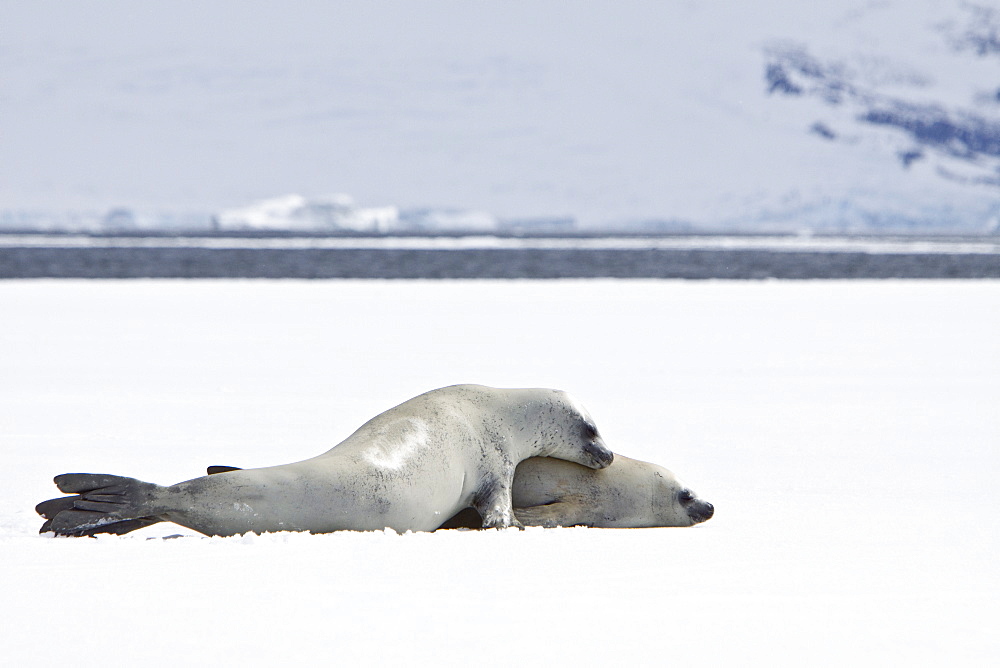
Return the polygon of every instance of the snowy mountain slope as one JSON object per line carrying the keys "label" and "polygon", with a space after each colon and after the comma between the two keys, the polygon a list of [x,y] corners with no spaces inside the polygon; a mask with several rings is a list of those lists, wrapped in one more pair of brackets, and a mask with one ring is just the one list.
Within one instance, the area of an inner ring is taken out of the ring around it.
{"label": "snowy mountain slope", "polygon": [[[961,29],[950,23],[921,26],[938,31],[951,48],[953,53],[931,50],[919,67],[892,60],[855,55],[846,60],[822,60],[813,56],[806,44],[775,44],[769,48],[766,75],[769,94],[808,98],[823,102],[809,131],[824,139],[853,145],[878,144],[882,152],[894,151],[904,169],[924,168],[938,177],[968,185],[1000,186],[1000,78],[996,70],[1000,54],[997,39],[1000,29],[1000,12],[988,8],[963,5],[969,24]],[[972,71],[979,64],[983,78],[972,80],[965,89],[956,84],[966,83],[957,74],[968,66]],[[941,69],[950,59],[953,70],[932,75],[935,65]],[[985,63],[968,63],[969,52]],[[949,85],[953,90],[942,92]]]}
{"label": "snowy mountain slope", "polygon": [[0,210],[223,211],[288,192],[309,198],[345,191],[367,206],[488,212],[497,219],[574,217],[582,227],[636,225],[665,228],[857,231],[993,231],[1000,220],[1000,61],[997,10],[984,3],[840,0],[816,6],[785,0],[761,2],[463,4],[442,1],[351,5],[306,2],[280,8],[270,3],[138,5],[126,2],[72,3],[55,15],[29,3],[1,2],[7,30],[0,46],[0,148]]}

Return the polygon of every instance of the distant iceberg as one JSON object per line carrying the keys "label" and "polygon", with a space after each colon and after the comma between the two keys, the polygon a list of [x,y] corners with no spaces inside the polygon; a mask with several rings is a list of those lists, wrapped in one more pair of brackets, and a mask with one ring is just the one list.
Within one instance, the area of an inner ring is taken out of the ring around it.
{"label": "distant iceberg", "polygon": [[374,233],[384,233],[400,228],[400,218],[398,208],[390,206],[362,208],[357,206],[349,195],[337,194],[308,199],[298,194],[290,194],[259,201],[244,207],[225,210],[215,215],[215,227],[219,230],[276,230],[299,231],[344,231]]}
{"label": "distant iceberg", "polygon": [[216,214],[214,228],[219,231],[255,230],[262,231],[329,232],[347,232],[371,234],[408,233],[422,234],[451,233],[492,234],[507,228],[494,214],[485,211],[456,208],[436,208],[430,207],[401,210],[397,206],[359,207],[350,195],[338,194],[309,198],[295,193],[261,200],[244,207],[229,209]]}
{"label": "distant iceberg", "polygon": [[290,194],[263,199],[244,206],[213,212],[156,212],[120,206],[102,212],[16,211],[0,210],[0,233],[25,232],[111,234],[162,234],[252,232],[283,232],[295,234],[420,235],[477,235],[572,234],[576,229],[576,220],[570,216],[549,216],[503,219],[485,210],[450,207],[418,207],[403,209],[393,205],[361,208],[350,195],[340,193],[315,197]]}

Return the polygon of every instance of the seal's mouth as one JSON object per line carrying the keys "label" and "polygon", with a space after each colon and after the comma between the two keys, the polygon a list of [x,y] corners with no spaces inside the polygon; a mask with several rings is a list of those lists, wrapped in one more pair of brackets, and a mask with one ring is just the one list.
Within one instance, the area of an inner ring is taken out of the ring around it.
{"label": "seal's mouth", "polygon": [[592,467],[598,469],[602,469],[610,466],[614,459],[614,453],[600,442],[591,442],[584,446],[584,451],[589,457],[592,463]]}

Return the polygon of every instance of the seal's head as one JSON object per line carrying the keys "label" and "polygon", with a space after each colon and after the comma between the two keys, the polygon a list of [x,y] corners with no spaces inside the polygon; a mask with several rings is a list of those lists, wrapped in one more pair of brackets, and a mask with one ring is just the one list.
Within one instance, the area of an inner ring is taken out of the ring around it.
{"label": "seal's head", "polygon": [[654,513],[660,522],[659,526],[690,526],[704,522],[711,518],[714,514],[714,506],[710,503],[701,499],[690,489],[681,483],[671,471],[661,467],[656,467],[653,474],[654,478],[652,505]]}
{"label": "seal's head", "polygon": [[689,489],[685,487],[677,492],[677,503],[679,503],[690,519],[690,524],[694,525],[709,520],[714,514],[714,506],[710,503],[700,499]]}
{"label": "seal's head", "polygon": [[604,469],[613,462],[614,455],[606,445],[589,413],[568,393],[556,390],[536,390],[537,400],[530,402],[528,422],[536,429],[535,446],[537,456],[547,456],[575,462],[593,469]]}

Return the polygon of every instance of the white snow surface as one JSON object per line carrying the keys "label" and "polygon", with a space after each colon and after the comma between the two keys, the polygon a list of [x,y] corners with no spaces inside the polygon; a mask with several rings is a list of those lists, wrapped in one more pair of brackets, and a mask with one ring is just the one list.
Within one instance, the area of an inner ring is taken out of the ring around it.
{"label": "white snow surface", "polygon": [[[995,483],[1000,457],[1000,281],[696,282],[599,280],[562,282],[26,281],[0,283],[0,440],[4,477],[0,490],[0,651],[7,666],[102,664],[268,665],[302,663],[477,665],[989,665],[1000,655],[999,486]],[[458,382],[566,388],[583,401],[615,451],[668,466],[718,510],[712,520],[694,528],[618,530],[567,529],[490,532],[287,534],[208,539],[166,524],[122,537],[72,539],[39,536],[34,504],[57,494],[51,476],[70,471],[110,472],[165,484],[196,477],[211,463],[251,467],[296,461],[325,451],[374,415],[423,391]]]}
{"label": "white snow surface", "polygon": [[[167,4],[110,0],[63,3],[56,12],[40,3],[0,0],[5,29],[0,64],[0,210],[190,210],[216,212],[292,192],[311,199],[328,192],[349,192],[366,206],[486,212],[498,218],[574,217],[582,227],[654,221],[733,229],[954,229],[982,232],[1000,228],[996,197],[1000,164],[1000,49],[979,48],[1000,25],[1000,10],[964,0],[834,0],[820,4],[795,1],[454,3],[446,0],[366,3],[174,2]],[[861,122],[872,108],[920,123],[958,124],[980,137],[921,145],[903,126]],[[799,95],[771,91],[765,73],[780,62]]]}

